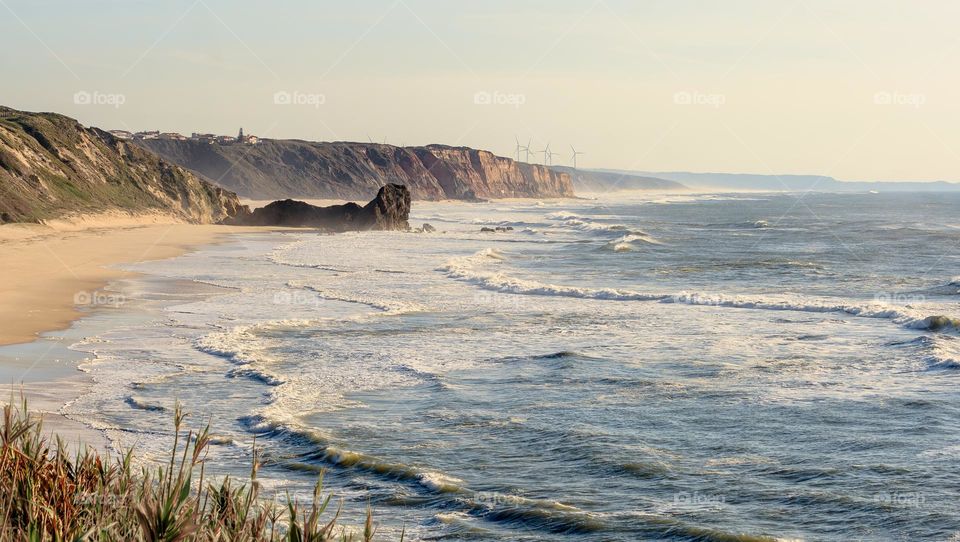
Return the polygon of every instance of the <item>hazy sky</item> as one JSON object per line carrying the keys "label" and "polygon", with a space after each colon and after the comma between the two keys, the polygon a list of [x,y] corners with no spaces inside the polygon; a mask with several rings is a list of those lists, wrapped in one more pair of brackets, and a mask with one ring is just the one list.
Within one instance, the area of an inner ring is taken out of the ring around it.
{"label": "hazy sky", "polygon": [[479,147],[513,157],[515,135],[538,150],[550,141],[557,163],[569,163],[571,143],[584,153],[578,165],[624,169],[823,174],[845,179],[960,180],[960,71],[960,1],[649,1],[583,0],[462,2],[447,0],[326,1],[166,0],[82,1],[0,0],[0,104],[22,109],[63,112],[95,127],[234,134],[239,129],[266,137],[320,140],[375,140],[398,144],[446,143]]}

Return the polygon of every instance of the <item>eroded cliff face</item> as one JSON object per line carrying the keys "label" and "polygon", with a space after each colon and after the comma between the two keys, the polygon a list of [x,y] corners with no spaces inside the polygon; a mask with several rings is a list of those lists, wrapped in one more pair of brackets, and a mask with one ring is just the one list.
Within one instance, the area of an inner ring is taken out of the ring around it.
{"label": "eroded cliff face", "polygon": [[205,181],[189,171],[165,161],[153,154],[98,129],[84,127],[72,118],[50,113],[31,113],[0,107],[0,222],[34,222],[74,215],[116,211],[162,213],[189,222],[213,223],[235,214],[242,208],[235,194]]}
{"label": "eroded cliff face", "polygon": [[294,140],[266,140],[256,145],[222,145],[189,141],[147,140],[139,143],[163,157],[200,174],[226,188],[250,199],[313,198],[364,199],[386,184],[407,185],[413,198],[422,200],[527,197],[571,197],[574,193],[569,175],[538,165],[521,163],[480,150],[439,145],[420,147],[398,147],[384,144],[339,142],[319,143]]}
{"label": "eroded cliff face", "polygon": [[452,147],[440,145],[431,145],[413,149],[432,175],[444,189],[449,199],[461,199],[460,193],[468,192],[479,198],[571,197],[575,194],[569,175],[555,171],[545,166],[518,162],[509,158],[497,156],[490,152],[464,147]]}

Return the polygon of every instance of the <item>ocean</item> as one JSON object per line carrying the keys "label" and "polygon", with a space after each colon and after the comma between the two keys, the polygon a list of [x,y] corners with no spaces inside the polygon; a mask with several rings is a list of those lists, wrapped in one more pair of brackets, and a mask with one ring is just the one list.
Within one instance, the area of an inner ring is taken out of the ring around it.
{"label": "ocean", "polygon": [[829,194],[620,195],[593,200],[414,203],[411,225],[432,224],[435,233],[371,232],[330,235],[308,231],[243,234],[178,258],[124,266],[140,275],[111,284],[102,304],[76,325],[90,332],[73,346],[94,384],[64,408],[65,415],[103,431],[115,446],[136,446],[138,462],[158,459],[171,441],[173,404],[181,402],[193,427],[209,423],[216,438],[206,465],[208,474],[247,477],[254,445],[262,451],[261,484],[266,495],[308,497],[318,474],[342,503],[344,521],[359,525],[369,504],[379,525],[378,539],[437,540],[516,541],[765,540],[960,540],[960,338],[957,333],[960,289],[960,194]]}

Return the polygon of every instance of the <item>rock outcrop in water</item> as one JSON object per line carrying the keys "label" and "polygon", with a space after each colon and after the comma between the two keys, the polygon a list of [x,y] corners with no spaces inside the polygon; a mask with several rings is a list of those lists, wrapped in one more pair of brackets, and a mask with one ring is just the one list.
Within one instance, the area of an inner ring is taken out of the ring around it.
{"label": "rock outcrop in water", "polygon": [[240,225],[263,226],[312,227],[336,232],[349,231],[380,230],[409,230],[408,218],[411,204],[410,192],[405,186],[390,184],[381,187],[375,198],[364,206],[353,203],[323,207],[315,206],[305,202],[288,199],[274,202],[250,212],[241,214],[231,219],[227,223]]}
{"label": "rock outcrop in water", "polygon": [[241,206],[235,194],[201,179],[196,175],[155,155],[99,129],[84,127],[75,120],[59,114],[24,112],[0,106],[0,222],[34,222],[77,215],[117,211],[170,215],[179,220],[205,223],[216,222],[241,211]]}
{"label": "rock outcrop in water", "polygon": [[407,186],[413,198],[422,200],[548,197],[573,197],[574,191],[569,174],[540,165],[523,163],[482,150],[441,145],[430,145],[419,147],[399,147],[385,144],[342,142],[311,142],[296,140],[263,140],[255,145],[224,145],[201,142],[156,139],[139,141],[141,145],[164,158],[204,176],[246,198],[257,199],[301,198],[310,199],[356,199],[365,197],[384,184],[395,183]]}

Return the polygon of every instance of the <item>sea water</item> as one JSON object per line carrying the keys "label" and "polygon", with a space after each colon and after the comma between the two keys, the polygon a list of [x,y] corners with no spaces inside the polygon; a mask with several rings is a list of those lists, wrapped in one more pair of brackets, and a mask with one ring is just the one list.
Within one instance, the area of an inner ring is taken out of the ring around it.
{"label": "sea water", "polygon": [[90,391],[66,406],[63,412],[102,431],[117,447],[136,446],[141,462],[160,458],[171,441],[172,409],[180,401],[193,427],[209,423],[215,436],[207,473],[245,477],[256,445],[265,463],[259,474],[264,494],[306,499],[319,474],[344,505],[343,520],[359,525],[369,503],[384,539],[395,539],[404,528],[408,540],[755,540],[956,540],[960,529],[960,339],[955,318],[960,316],[960,194],[814,194],[603,196],[597,200],[414,203],[412,225],[433,224],[435,233],[371,232],[330,235],[310,231],[246,234],[177,258],[125,267],[142,274],[109,287],[124,303],[90,314],[109,323],[72,347],[88,356],[80,367],[94,379]]}

